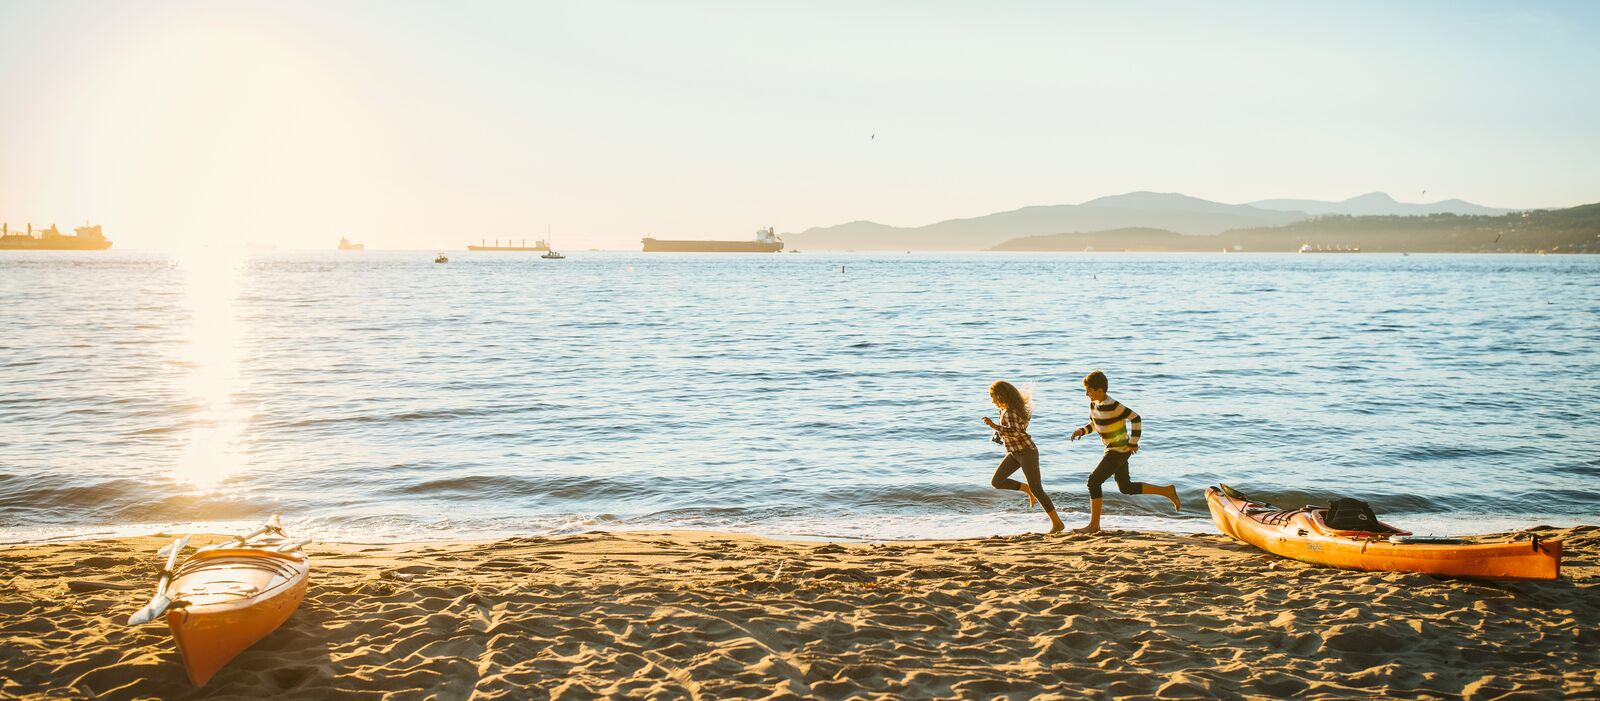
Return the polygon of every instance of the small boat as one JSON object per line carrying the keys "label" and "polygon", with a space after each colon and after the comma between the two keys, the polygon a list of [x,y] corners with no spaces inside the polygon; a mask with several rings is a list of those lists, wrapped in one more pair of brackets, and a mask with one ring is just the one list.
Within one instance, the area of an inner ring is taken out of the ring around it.
{"label": "small boat", "polygon": [[181,564],[173,568],[189,537],[178,538],[157,554],[167,558],[153,600],[129,619],[130,626],[145,623],[164,614],[191,682],[197,687],[203,686],[231,659],[282,625],[298,607],[306,594],[311,559],[299,550],[309,541],[287,542],[276,514],[265,525],[253,532],[196,551]]}
{"label": "small boat", "polygon": [[1207,488],[1205,494],[1214,524],[1225,534],[1274,554],[1310,563],[1354,570],[1412,572],[1434,575],[1498,579],[1548,580],[1559,578],[1562,541],[1531,534],[1522,539],[1485,542],[1465,539],[1419,537],[1378,520],[1372,530],[1356,531],[1330,528],[1324,520],[1327,509],[1309,506],[1287,511],[1251,499],[1225,485]]}
{"label": "small boat", "polygon": [[441,264],[450,262],[449,261],[448,257],[442,252],[435,257],[434,262],[439,263]]}
{"label": "small boat", "polygon": [[540,256],[541,258],[546,259],[564,259],[565,256],[553,250],[551,250]]}

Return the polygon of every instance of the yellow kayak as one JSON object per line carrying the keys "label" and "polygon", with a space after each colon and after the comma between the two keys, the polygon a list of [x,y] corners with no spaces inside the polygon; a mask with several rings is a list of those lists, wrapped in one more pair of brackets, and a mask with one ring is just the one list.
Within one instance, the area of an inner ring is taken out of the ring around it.
{"label": "yellow kayak", "polygon": [[1326,509],[1310,507],[1288,511],[1252,500],[1224,485],[1208,488],[1205,493],[1215,526],[1223,533],[1277,555],[1316,564],[1356,570],[1412,572],[1436,575],[1501,579],[1549,580],[1559,578],[1562,543],[1559,539],[1542,539],[1535,535],[1531,539],[1495,542],[1468,542],[1460,540],[1411,538],[1411,533],[1379,521],[1370,532],[1333,529],[1324,522]]}

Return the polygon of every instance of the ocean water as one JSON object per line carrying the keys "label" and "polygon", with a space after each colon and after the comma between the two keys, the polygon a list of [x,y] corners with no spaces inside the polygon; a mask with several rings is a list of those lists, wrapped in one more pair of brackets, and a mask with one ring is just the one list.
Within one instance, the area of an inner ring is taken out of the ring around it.
{"label": "ocean water", "polygon": [[1220,481],[1285,507],[1350,496],[1369,500],[1385,520],[1420,532],[1461,533],[1600,520],[1600,258],[1575,256],[1419,255],[902,254],[575,254],[550,262],[531,254],[458,252],[438,266],[431,252],[0,252],[0,541],[238,526],[279,512],[295,532],[344,542],[548,534],[596,529],[703,528],[783,536],[885,539],[976,536],[1041,529],[1047,521],[1017,493],[991,490],[988,479],[1002,455],[980,418],[996,415],[985,390],[997,378],[1033,389],[1044,483],[1070,526],[1084,522],[1086,477],[1101,453],[1096,440],[1068,442],[1088,410],[1078,380],[1097,367],[1111,376],[1111,394],[1144,415],[1144,437],[1132,477],[1180,487],[1182,514],[1158,497],[1122,497],[1108,482],[1105,527],[1210,531],[1202,489]]}

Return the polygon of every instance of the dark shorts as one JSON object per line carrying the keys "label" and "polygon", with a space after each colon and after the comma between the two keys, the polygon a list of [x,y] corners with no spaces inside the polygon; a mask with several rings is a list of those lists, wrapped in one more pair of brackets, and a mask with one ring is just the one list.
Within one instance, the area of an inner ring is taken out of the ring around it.
{"label": "dark shorts", "polygon": [[1130,453],[1114,451],[1106,451],[1099,464],[1091,474],[1087,482],[1090,498],[1095,499],[1102,498],[1101,484],[1107,479],[1114,476],[1119,490],[1122,494],[1139,494],[1143,492],[1144,483],[1131,481],[1129,475],[1129,464]]}

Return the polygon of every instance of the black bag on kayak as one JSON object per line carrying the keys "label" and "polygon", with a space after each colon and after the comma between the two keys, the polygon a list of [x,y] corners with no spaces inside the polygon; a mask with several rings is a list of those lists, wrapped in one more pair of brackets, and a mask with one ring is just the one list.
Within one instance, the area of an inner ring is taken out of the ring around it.
{"label": "black bag on kayak", "polygon": [[1377,518],[1368,503],[1355,499],[1341,498],[1333,501],[1328,509],[1324,520],[1327,526],[1333,529],[1374,532],[1380,529]]}

